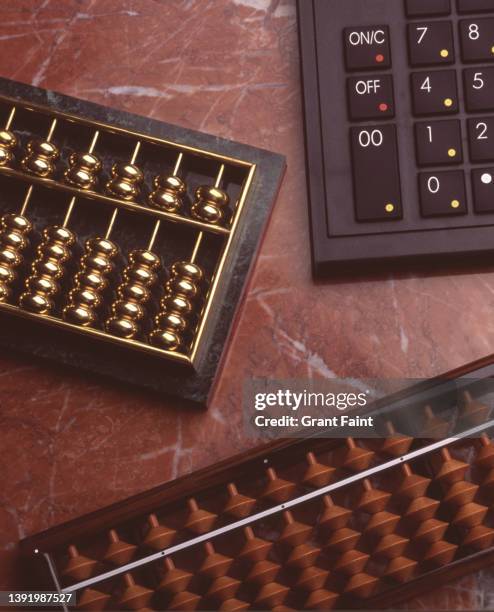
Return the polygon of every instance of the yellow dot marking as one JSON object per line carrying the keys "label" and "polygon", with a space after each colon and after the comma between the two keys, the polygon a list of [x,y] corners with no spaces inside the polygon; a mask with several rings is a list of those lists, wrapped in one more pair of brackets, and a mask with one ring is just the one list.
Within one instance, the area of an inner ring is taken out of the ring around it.
{"label": "yellow dot marking", "polygon": [[391,203],[387,203],[385,207],[386,212],[389,213],[393,212],[395,208],[393,204]]}
{"label": "yellow dot marking", "polygon": [[442,49],[440,52],[440,56],[443,58],[445,58],[449,57],[449,51],[446,49]]}
{"label": "yellow dot marking", "polygon": [[460,207],[460,202],[457,200],[453,200],[451,203],[451,207],[454,209],[456,209]]}
{"label": "yellow dot marking", "polygon": [[448,150],[448,156],[451,158],[455,157],[457,153],[457,151],[453,148],[452,148]]}
{"label": "yellow dot marking", "polygon": [[453,104],[453,100],[450,98],[446,98],[444,101],[444,105],[447,107],[451,107]]}
{"label": "yellow dot marking", "polygon": [[494,54],[494,45],[491,49],[491,53]]}

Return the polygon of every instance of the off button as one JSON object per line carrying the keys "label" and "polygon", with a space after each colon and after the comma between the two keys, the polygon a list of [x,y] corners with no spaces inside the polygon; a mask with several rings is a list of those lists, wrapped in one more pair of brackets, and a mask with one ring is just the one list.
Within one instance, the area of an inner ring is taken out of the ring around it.
{"label": "off button", "polygon": [[386,69],[391,67],[390,35],[388,26],[368,26],[366,27],[346,28],[344,31],[344,42],[346,66],[349,71],[365,70]]}

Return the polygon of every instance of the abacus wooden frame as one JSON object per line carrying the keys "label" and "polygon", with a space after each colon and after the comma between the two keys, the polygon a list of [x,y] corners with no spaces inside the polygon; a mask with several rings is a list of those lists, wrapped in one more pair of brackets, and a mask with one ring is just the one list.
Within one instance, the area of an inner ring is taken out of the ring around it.
{"label": "abacus wooden frame", "polygon": [[[429,442],[424,447],[315,490],[310,493],[249,516],[167,548],[105,573],[64,588],[60,584],[51,556],[50,551],[65,546],[79,538],[114,528],[118,528],[119,524],[155,511],[157,507],[168,505],[182,499],[199,496],[209,489],[248,476],[266,468],[266,464],[273,467],[281,466],[286,456],[291,459],[303,458],[308,450],[314,451],[331,449],[340,442],[336,439],[315,439],[279,440],[259,446],[241,454],[128,499],[20,541],[21,549],[40,579],[40,583],[25,585],[31,587],[57,588],[62,593],[73,593],[174,553],[255,522],[261,518],[285,511],[308,500],[364,479],[418,457],[430,454],[463,438],[479,436],[481,432],[494,429],[493,419],[452,436]],[[425,573],[404,584],[398,585],[363,602],[359,600],[359,607],[379,609],[391,606],[494,563],[494,546],[457,560],[443,567]],[[411,388],[380,401],[377,411],[391,403],[398,416],[402,410],[401,402],[412,404],[418,399],[422,401],[424,390],[436,389],[439,394],[450,393],[452,387],[458,391],[469,387],[476,382],[494,377],[494,354],[483,359]]]}
{"label": "abacus wooden frame", "polygon": [[[11,167],[0,167],[0,175],[30,184],[37,184],[81,198],[95,200],[105,205],[132,211],[222,237],[224,242],[221,248],[202,308],[192,342],[187,351],[167,351],[143,342],[115,337],[97,329],[76,326],[56,317],[29,313],[12,304],[0,304],[0,312],[24,320],[28,319],[62,330],[135,350],[187,369],[188,373],[174,369],[170,376],[176,388],[172,388],[157,366],[151,374],[141,373],[144,385],[202,403],[206,401],[221,354],[217,347],[225,342],[234,317],[234,310],[229,303],[226,309],[227,315],[222,317],[217,314],[223,307],[222,301],[231,294],[234,305],[238,303],[242,290],[235,275],[245,280],[274,196],[277,192],[285,161],[281,156],[250,147],[125,113],[121,113],[92,104],[4,79],[0,79],[0,102],[87,126],[166,148],[184,154],[214,161],[226,166],[245,169],[245,179],[240,191],[229,226],[214,226],[186,216],[169,213],[93,191],[80,189],[51,178],[35,177]],[[185,382],[181,389],[176,385],[177,377]],[[76,113],[84,106],[84,117]],[[267,189],[265,194],[259,193],[263,185]],[[70,361],[80,364],[80,360],[73,357]],[[233,282],[235,291],[228,291]],[[105,120],[110,114],[112,122]],[[210,357],[212,344],[214,357]],[[89,355],[85,361],[92,363]]]}

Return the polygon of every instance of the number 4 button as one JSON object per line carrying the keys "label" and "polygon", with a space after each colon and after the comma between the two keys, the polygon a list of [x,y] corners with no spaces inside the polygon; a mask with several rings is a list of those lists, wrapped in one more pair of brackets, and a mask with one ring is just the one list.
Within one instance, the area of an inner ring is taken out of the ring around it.
{"label": "number 4 button", "polygon": [[419,176],[419,183],[420,199],[422,216],[427,217],[449,215],[467,214],[465,180],[463,171],[448,171],[450,172],[422,173]]}

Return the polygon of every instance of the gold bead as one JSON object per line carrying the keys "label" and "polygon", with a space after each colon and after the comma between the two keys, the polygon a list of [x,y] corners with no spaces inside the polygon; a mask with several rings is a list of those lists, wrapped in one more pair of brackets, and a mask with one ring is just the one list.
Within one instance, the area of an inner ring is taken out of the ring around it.
{"label": "gold bead", "polygon": [[8,265],[4,264],[0,264],[0,282],[4,283],[11,284],[16,280],[17,276],[16,272]]}
{"label": "gold bead", "polygon": [[74,324],[81,326],[86,327],[90,326],[94,324],[97,318],[92,308],[85,304],[78,304],[80,305],[68,306],[63,309],[63,315],[66,320]]}
{"label": "gold bead", "polygon": [[171,330],[178,334],[179,334],[185,331],[187,327],[187,322],[184,317],[174,312],[165,312],[157,316],[156,321],[157,326],[164,329]]}
{"label": "gold bead", "polygon": [[2,228],[5,230],[16,230],[21,233],[29,233],[32,229],[32,225],[30,221],[24,216],[10,213],[3,216],[1,222]]}
{"label": "gold bead", "polygon": [[202,269],[194,263],[190,262],[183,261],[181,262],[176,262],[172,265],[171,270],[172,275],[186,278],[196,283],[202,281],[204,275]]}
{"label": "gold bead", "polygon": [[90,308],[96,309],[101,305],[103,301],[101,296],[98,292],[91,288],[87,287],[76,287],[69,292],[69,300],[74,304],[82,305],[86,306]]}
{"label": "gold bead", "polygon": [[43,232],[43,236],[45,240],[48,240],[62,243],[70,247],[74,245],[76,240],[75,234],[68,229],[64,227],[58,226],[51,226],[44,229]]}
{"label": "gold bead", "polygon": [[7,283],[1,282],[0,280],[0,302],[4,303],[8,301],[11,295],[11,290]]}
{"label": "gold bead", "polygon": [[192,216],[205,222],[215,225],[219,224],[223,219],[225,215],[225,210],[229,202],[229,197],[226,192],[216,187],[210,186],[199,186],[196,191],[194,203],[191,208]]}
{"label": "gold bead", "polygon": [[45,141],[30,141],[27,146],[27,155],[22,159],[21,164],[22,168],[26,171],[41,177],[47,177],[52,175],[55,170],[55,163],[59,156],[59,152],[57,148],[53,143]]}
{"label": "gold bead", "polygon": [[99,237],[94,237],[96,238],[91,238],[86,241],[85,246],[87,251],[93,253],[97,253],[102,254],[111,259],[117,256],[119,249],[117,245],[108,239]]}
{"label": "gold bead", "polygon": [[145,286],[149,287],[157,282],[157,275],[150,269],[146,267],[142,266],[136,267],[131,266],[126,268],[123,275],[126,282],[136,282]]}
{"label": "gold bead", "polygon": [[112,334],[123,338],[130,339],[134,337],[138,332],[138,327],[132,320],[126,319],[122,319],[111,317],[107,322],[106,327],[107,331]]}
{"label": "gold bead", "polygon": [[5,246],[11,247],[17,250],[22,250],[26,248],[29,243],[26,237],[21,233],[15,230],[13,230],[8,232],[1,235],[0,239],[1,243]]}
{"label": "gold bead", "polygon": [[151,344],[165,350],[171,351],[175,351],[179,348],[181,344],[181,340],[178,334],[170,330],[153,330],[149,337]]}
{"label": "gold bead", "polygon": [[166,284],[165,288],[167,296],[174,294],[179,294],[190,300],[194,300],[199,294],[199,289],[196,284],[195,284],[186,278],[178,277],[172,277]]}
{"label": "gold bead", "polygon": [[76,275],[75,280],[76,284],[80,286],[84,286],[89,289],[100,292],[104,290],[108,285],[108,281],[100,272],[92,270],[93,271],[79,271]]}
{"label": "gold bead", "polygon": [[148,288],[144,286],[137,283],[130,283],[128,284],[124,284],[119,286],[117,290],[117,294],[120,299],[127,300],[134,300],[143,303],[147,302],[150,298],[151,294]]}
{"label": "gold bead", "polygon": [[108,274],[113,270],[114,266],[112,262],[103,254],[87,254],[83,256],[81,261],[82,269],[85,270],[96,271],[102,274]]}
{"label": "gold bead", "polygon": [[55,279],[48,276],[30,276],[26,281],[26,288],[30,291],[34,293],[45,294],[48,296],[53,296],[57,294],[60,288],[58,284]]}
{"label": "gold bead", "polygon": [[129,263],[134,266],[138,266],[146,268],[150,268],[152,270],[157,270],[161,266],[161,262],[160,257],[151,251],[147,250],[133,250],[129,255]]}
{"label": "gold bead", "polygon": [[23,262],[23,258],[19,252],[11,247],[6,247],[0,250],[0,263],[4,264],[8,266],[17,267]]}
{"label": "gold bead", "polygon": [[145,313],[144,309],[140,303],[132,301],[118,300],[112,305],[112,314],[117,318],[129,318],[134,321],[138,321],[143,318]]}
{"label": "gold bead", "polygon": [[17,139],[13,132],[6,130],[0,130],[0,166],[6,166],[10,164],[13,160],[13,150],[17,145]]}
{"label": "gold bead", "polygon": [[163,311],[173,311],[183,316],[187,316],[191,314],[193,310],[193,305],[191,301],[180,295],[170,295],[163,298],[160,303],[160,306]]}
{"label": "gold bead", "polygon": [[35,312],[39,314],[47,314],[53,309],[54,305],[52,300],[47,296],[43,294],[35,294],[25,293],[21,295],[20,302],[22,307],[30,311]]}
{"label": "gold bead", "polygon": [[41,276],[46,276],[51,277],[57,280],[61,279],[65,273],[64,266],[57,261],[53,259],[38,259],[33,264],[33,271],[36,275]]}
{"label": "gold bead", "polygon": [[91,153],[72,153],[69,159],[69,168],[64,173],[65,180],[69,183],[77,186],[82,189],[92,189],[97,182],[97,175],[100,171],[102,167],[101,160]]}
{"label": "gold bead", "polygon": [[71,255],[70,250],[60,243],[54,242],[46,242],[38,246],[37,251],[38,257],[43,258],[53,259],[61,263],[65,263],[70,259]]}
{"label": "gold bead", "polygon": [[140,183],[142,183],[144,177],[142,171],[136,166],[132,164],[117,163],[112,166],[111,176],[112,177],[106,186],[107,190],[112,194],[124,200],[133,200],[140,194]]}
{"label": "gold bead", "polygon": [[183,197],[186,191],[186,187],[184,182],[179,177],[175,176],[158,175],[153,179],[154,190],[148,197],[149,204],[170,213],[176,213],[181,207],[183,203]]}

